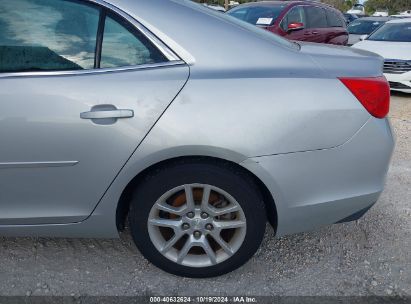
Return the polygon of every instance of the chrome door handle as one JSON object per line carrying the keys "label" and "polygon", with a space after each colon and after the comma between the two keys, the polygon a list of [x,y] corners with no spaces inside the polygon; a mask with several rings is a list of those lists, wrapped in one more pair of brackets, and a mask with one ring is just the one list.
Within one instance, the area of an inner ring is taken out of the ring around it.
{"label": "chrome door handle", "polygon": [[110,110],[94,111],[84,112],[80,114],[80,118],[85,119],[110,119],[110,118],[114,119],[125,118],[129,118],[134,117],[134,111],[132,110],[123,109],[120,109],[116,110]]}

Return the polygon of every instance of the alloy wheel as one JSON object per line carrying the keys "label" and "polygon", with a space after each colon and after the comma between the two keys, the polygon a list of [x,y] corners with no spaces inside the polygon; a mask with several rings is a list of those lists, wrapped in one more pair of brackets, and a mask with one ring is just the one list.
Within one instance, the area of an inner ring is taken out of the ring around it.
{"label": "alloy wheel", "polygon": [[181,265],[192,267],[206,267],[218,264],[232,257],[242,245],[246,235],[246,218],[240,205],[230,194],[215,186],[203,184],[185,184],[170,190],[160,197],[151,209],[147,222],[150,239],[158,251],[164,256],[170,260]]}

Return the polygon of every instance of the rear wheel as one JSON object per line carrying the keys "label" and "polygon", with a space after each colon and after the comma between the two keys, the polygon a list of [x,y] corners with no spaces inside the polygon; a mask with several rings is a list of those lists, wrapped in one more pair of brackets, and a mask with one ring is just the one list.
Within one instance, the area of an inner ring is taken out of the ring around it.
{"label": "rear wheel", "polygon": [[174,274],[191,277],[207,277],[220,275],[232,271],[246,262],[257,250],[263,238],[266,221],[264,205],[257,189],[253,181],[247,174],[237,170],[230,165],[220,165],[216,163],[202,163],[190,162],[172,164],[148,175],[135,191],[131,205],[129,217],[131,230],[135,243],[144,256],[159,268]]}

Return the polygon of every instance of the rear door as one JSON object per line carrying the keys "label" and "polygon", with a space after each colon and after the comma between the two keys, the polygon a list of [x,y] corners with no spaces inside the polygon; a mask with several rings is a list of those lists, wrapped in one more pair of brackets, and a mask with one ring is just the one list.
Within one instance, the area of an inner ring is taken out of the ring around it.
{"label": "rear door", "polygon": [[307,41],[319,43],[325,43],[327,39],[327,31],[328,25],[325,11],[322,7],[312,6],[304,6],[307,21],[307,25],[305,34],[307,37]]}
{"label": "rear door", "polygon": [[0,0],[0,217],[0,225],[65,223],[82,221],[89,216],[109,186],[138,145],[185,84],[189,72],[188,67],[154,37],[133,20],[127,20],[118,14],[85,1],[49,0]]}

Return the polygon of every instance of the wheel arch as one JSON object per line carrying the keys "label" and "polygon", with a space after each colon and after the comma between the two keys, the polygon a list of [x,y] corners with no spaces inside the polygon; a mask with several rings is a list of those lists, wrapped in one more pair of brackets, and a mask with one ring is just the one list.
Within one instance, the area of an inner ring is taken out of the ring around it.
{"label": "wheel arch", "polygon": [[132,196],[133,189],[135,189],[146,175],[155,170],[170,163],[180,162],[183,163],[190,161],[207,162],[213,162],[228,165],[247,174],[255,183],[261,195],[266,208],[267,219],[275,230],[277,229],[278,220],[277,217],[277,208],[273,197],[265,184],[254,173],[235,162],[220,158],[207,156],[181,156],[163,160],[152,164],[138,173],[126,186],[123,190],[119,200],[118,201],[116,211],[116,226],[119,231],[125,230],[124,229]]}

